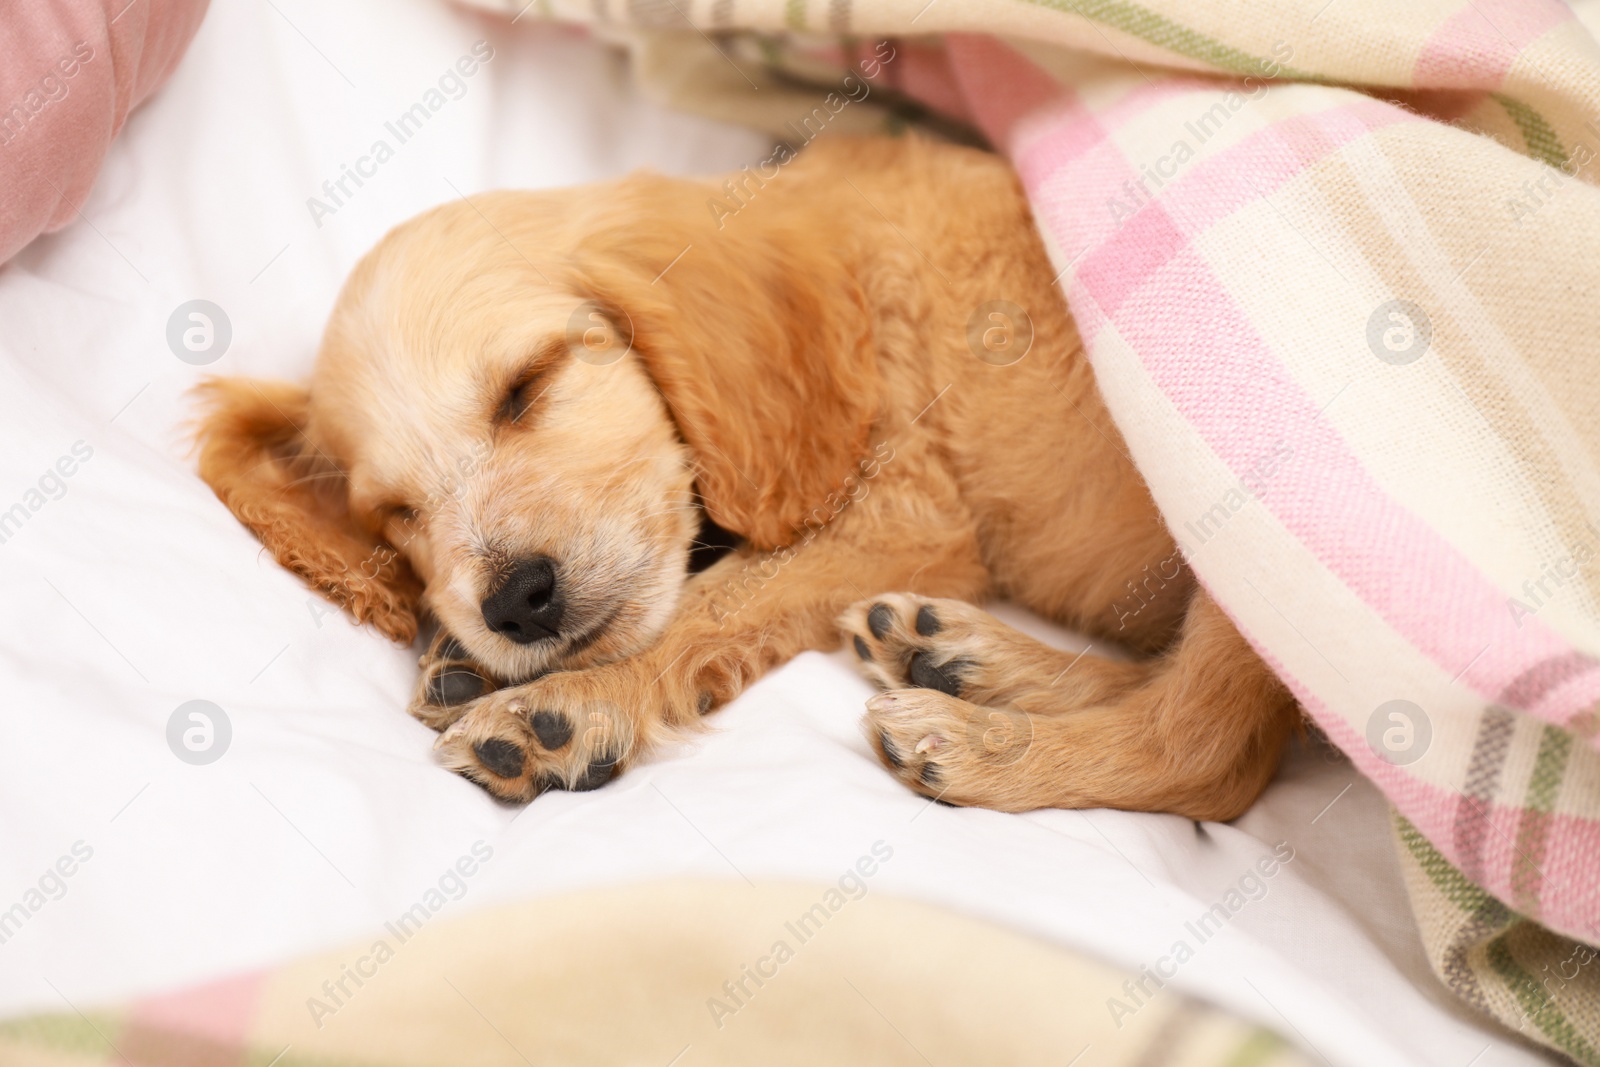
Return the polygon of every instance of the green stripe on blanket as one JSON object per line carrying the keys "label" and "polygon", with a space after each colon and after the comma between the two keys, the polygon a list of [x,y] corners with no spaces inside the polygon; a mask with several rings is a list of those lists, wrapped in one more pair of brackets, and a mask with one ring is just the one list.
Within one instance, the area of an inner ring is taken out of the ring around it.
{"label": "green stripe on blanket", "polygon": [[1572,752],[1573,738],[1566,730],[1546,726],[1541,737],[1538,753],[1525,798],[1515,846],[1519,861],[1513,871],[1513,902],[1519,911],[1537,918],[1540,910],[1539,896],[1544,882],[1542,867],[1545,857],[1550,821]]}
{"label": "green stripe on blanket", "polygon": [[[1497,1016],[1502,1022],[1561,1051],[1588,1067],[1600,1067],[1600,984],[1594,950],[1554,934],[1508,908],[1469,881],[1445,859],[1409,821],[1396,813],[1393,820],[1403,857],[1411,861],[1407,873],[1416,909],[1430,918],[1432,926],[1424,929],[1424,944],[1436,973],[1451,991]],[[1535,782],[1551,778],[1560,745],[1541,746],[1542,757],[1534,772]],[[1439,908],[1418,891],[1416,874],[1425,879]],[[1551,788],[1547,780],[1529,790]]]}
{"label": "green stripe on blanket", "polygon": [[1225,44],[1144,7],[1121,0],[1029,0],[1039,6],[1080,16],[1116,29],[1179,55],[1198,60],[1224,71],[1261,76],[1266,69],[1276,66],[1280,78],[1316,82],[1325,80],[1316,75],[1278,64]]}
{"label": "green stripe on blanket", "polygon": [[1516,125],[1524,139],[1530,155],[1552,166],[1561,167],[1567,163],[1568,158],[1554,129],[1536,110],[1526,104],[1500,93],[1496,93],[1492,96],[1501,106]]}
{"label": "green stripe on blanket", "polygon": [[1562,1012],[1544,986],[1525,970],[1513,956],[1508,943],[1512,932],[1508,931],[1488,942],[1485,955],[1490,965],[1516,998],[1527,1018],[1534,1023],[1553,1045],[1584,1064],[1600,1064],[1596,1049]]}

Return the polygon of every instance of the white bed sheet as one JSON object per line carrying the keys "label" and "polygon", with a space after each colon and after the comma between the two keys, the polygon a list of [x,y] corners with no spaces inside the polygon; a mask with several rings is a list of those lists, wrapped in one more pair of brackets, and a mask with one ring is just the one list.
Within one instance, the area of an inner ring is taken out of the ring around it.
{"label": "white bed sheet", "polygon": [[[879,837],[896,849],[872,888],[932,900],[1136,967],[1153,963],[1262,855],[1286,839],[1297,855],[1171,982],[1278,1029],[1335,1064],[1488,1067],[1546,1061],[1472,1021],[1430,977],[1408,914],[1382,801],[1342,760],[1302,750],[1256,809],[1232,826],[1107,811],[1009,815],[928,805],[899,788],[872,760],[856,726],[868,690],[841,655],[804,654],[715,717],[717,731],[592,793],[550,795],[519,812],[433,764],[429,732],[403,714],[415,656],[345,622],[272,562],[195,477],[184,444],[185,391],[207,372],[297,377],[308,371],[322,323],[345,272],[387,227],[440,200],[499,186],[550,186],[611,177],[641,164],[681,173],[730,169],[764,152],[756,135],[664,111],[631,89],[623,59],[564,29],[499,23],[424,1],[217,0],[173,83],[131,120],[77,222],[0,271],[0,513],[20,502],[78,441],[93,451],[0,546],[0,813],[0,911],[78,842],[93,855],[0,949],[0,1012],[66,1008],[261,965],[363,933],[410,905],[475,840],[492,842],[495,856],[454,908],[603,884],[681,875],[829,880]],[[306,205],[481,38],[496,55],[335,213],[315,222]],[[165,343],[169,313],[195,297],[217,302],[232,322],[231,347],[209,368],[181,363]],[[164,740],[169,714],[191,698],[221,705],[233,726],[231,748],[208,767],[179,762]]]}

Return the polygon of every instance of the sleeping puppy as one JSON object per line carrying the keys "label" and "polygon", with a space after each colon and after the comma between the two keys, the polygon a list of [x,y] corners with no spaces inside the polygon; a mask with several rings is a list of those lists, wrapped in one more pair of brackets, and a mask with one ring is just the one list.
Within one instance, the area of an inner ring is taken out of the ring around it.
{"label": "sleeping puppy", "polygon": [[[591,789],[797,652],[846,644],[882,693],[868,702],[864,729],[882,762],[912,790],[953,803],[1004,809],[1109,806],[1223,820],[1242,813],[1269,781],[1296,716],[1292,700],[1185,567],[1106,411],[1017,180],[1000,158],[909,139],[818,143],[775,174],[692,181],[647,174],[576,190],[490,193],[437,208],[394,229],[354,270],[335,306],[309,387],[228,378],[204,385],[200,474],[285,567],[395,641],[413,641],[420,616],[438,621],[412,711],[436,730],[443,761],[502,798],[527,801],[546,788]],[[1138,657],[1067,656],[1020,634],[970,603],[1003,596]],[[724,541],[738,546],[695,574],[690,565]]]}

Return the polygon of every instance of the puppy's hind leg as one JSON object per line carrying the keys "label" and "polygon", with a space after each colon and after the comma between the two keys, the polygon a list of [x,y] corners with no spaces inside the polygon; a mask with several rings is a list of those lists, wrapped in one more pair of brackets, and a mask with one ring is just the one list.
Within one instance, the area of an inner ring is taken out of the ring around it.
{"label": "puppy's hind leg", "polygon": [[1018,631],[982,609],[964,601],[893,592],[854,603],[838,620],[846,643],[855,653],[861,669],[874,683],[887,690],[911,687],[937,690],[976,705],[1014,708],[1042,713],[1104,701],[1141,682],[1149,673],[1146,665],[1060,651]]}
{"label": "puppy's hind leg", "polygon": [[1047,807],[1105,807],[1174,813],[1197,819],[1227,820],[1242,814],[1271,779],[1296,716],[1293,700],[1203,589],[1193,595],[1178,642],[1158,660],[1128,666],[1143,673],[1142,679],[1100,700],[1084,700],[1082,692],[1038,691],[1009,709],[984,708],[936,687],[891,690],[870,700],[866,729],[881,758],[900,779],[916,791],[957,804],[1018,811]]}
{"label": "puppy's hind leg", "polygon": [[463,645],[441,626],[419,659],[420,675],[408,711],[414,717],[436,731],[442,731],[456,721],[475,699],[506,684],[473,660]]}

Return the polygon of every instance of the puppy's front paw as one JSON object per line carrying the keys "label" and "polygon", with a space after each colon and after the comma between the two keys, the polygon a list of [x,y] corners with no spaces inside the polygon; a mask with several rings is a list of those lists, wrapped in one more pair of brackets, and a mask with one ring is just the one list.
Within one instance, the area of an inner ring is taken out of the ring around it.
{"label": "puppy's front paw", "polygon": [[933,689],[897,689],[877,695],[868,701],[863,729],[880,759],[900,781],[919,793],[954,804],[1008,809],[1009,770],[1026,758],[1033,742],[1033,722],[1025,712],[980,707]]}
{"label": "puppy's front paw", "polygon": [[459,719],[471,702],[505,684],[473,659],[461,643],[441,627],[419,660],[420,676],[407,711],[414,717],[436,731],[444,729]]}
{"label": "puppy's front paw", "polygon": [[530,683],[493,692],[468,705],[457,721],[442,733],[434,746],[446,766],[477,782],[502,799],[526,802],[549,788],[582,791],[600,788],[618,771],[641,744],[642,719],[634,699],[647,699],[648,694],[628,686],[617,665],[588,670],[553,673]]}

